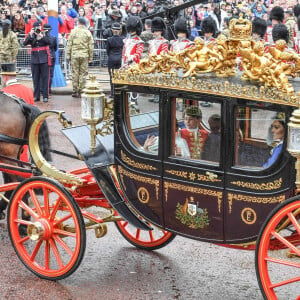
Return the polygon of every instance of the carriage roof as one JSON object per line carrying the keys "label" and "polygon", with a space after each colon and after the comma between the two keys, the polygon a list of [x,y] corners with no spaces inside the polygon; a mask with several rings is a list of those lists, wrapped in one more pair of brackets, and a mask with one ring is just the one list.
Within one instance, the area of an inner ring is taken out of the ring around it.
{"label": "carriage roof", "polygon": [[[277,41],[274,46],[268,47],[268,51],[265,51],[265,45],[260,41],[251,40],[252,26],[251,21],[241,18],[230,21],[230,37],[226,39],[225,35],[219,35],[215,42],[204,45],[204,41],[200,39],[195,41],[195,46],[177,53],[169,52],[162,55],[156,55],[141,60],[139,64],[118,70],[114,74],[113,82],[118,85],[145,86],[173,90],[187,91],[260,101],[298,107],[300,98],[300,82],[295,78],[300,69],[300,56],[292,50],[287,48],[284,40]],[[242,71],[237,65],[236,60],[239,56],[242,61]],[[198,64],[193,73],[189,72],[189,68],[193,65]]]}

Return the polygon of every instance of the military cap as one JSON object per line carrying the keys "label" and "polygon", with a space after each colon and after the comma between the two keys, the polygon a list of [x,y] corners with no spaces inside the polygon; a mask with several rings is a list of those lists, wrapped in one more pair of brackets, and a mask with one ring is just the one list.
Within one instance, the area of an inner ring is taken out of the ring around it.
{"label": "military cap", "polygon": [[212,33],[214,37],[217,31],[217,27],[216,23],[212,17],[211,16],[207,16],[209,17],[204,18],[201,24],[201,27],[202,33]]}
{"label": "military cap", "polygon": [[261,38],[263,38],[266,32],[267,28],[267,23],[264,19],[257,17],[252,21],[252,33],[256,33],[256,34],[260,35]]}
{"label": "military cap", "polygon": [[284,40],[287,44],[289,41],[289,32],[287,27],[283,24],[277,24],[273,27],[272,32],[272,37],[274,42],[275,42],[279,40]]}
{"label": "military cap", "polygon": [[139,35],[140,35],[142,31],[143,27],[142,23],[140,18],[136,16],[131,16],[127,18],[126,23],[126,29],[128,33],[132,32],[136,32],[138,36]]}
{"label": "military cap", "polygon": [[33,28],[41,26],[41,22],[37,21],[33,23]]}
{"label": "military cap", "polygon": [[270,15],[269,19],[271,20],[275,19],[274,20],[280,21],[278,22],[283,22],[284,18],[284,11],[281,7],[277,6],[271,9],[273,10],[270,11]]}
{"label": "military cap", "polygon": [[16,75],[16,64],[14,63],[2,63],[1,66],[1,74],[4,75]]}
{"label": "military cap", "polygon": [[46,23],[45,25],[44,23],[43,29],[46,30],[51,30],[52,28],[50,24]]}
{"label": "military cap", "polygon": [[187,21],[186,19],[181,17],[182,18],[179,18],[175,21],[174,26],[175,32],[176,34],[181,33],[183,33],[188,34]]}
{"label": "military cap", "polygon": [[86,25],[86,19],[83,17],[79,17],[78,19],[78,23],[84,25]]}
{"label": "military cap", "polygon": [[152,21],[151,30],[152,32],[156,31],[160,31],[162,32],[166,29],[166,25],[163,19],[159,17],[155,17],[155,19],[154,17]]}
{"label": "military cap", "polygon": [[113,22],[111,29],[114,30],[121,30],[121,26],[120,23],[115,22],[114,24]]}
{"label": "military cap", "polygon": [[196,106],[190,106],[186,108],[184,112],[184,115],[192,116],[193,117],[202,118],[202,113],[200,109]]}

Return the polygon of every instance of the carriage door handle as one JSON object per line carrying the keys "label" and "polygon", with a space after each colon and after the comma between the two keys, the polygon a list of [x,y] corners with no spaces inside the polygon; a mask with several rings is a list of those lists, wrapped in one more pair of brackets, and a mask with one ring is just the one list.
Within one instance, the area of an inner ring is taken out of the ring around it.
{"label": "carriage door handle", "polygon": [[212,181],[218,178],[218,175],[214,173],[207,171],[206,174],[209,178],[211,181]]}

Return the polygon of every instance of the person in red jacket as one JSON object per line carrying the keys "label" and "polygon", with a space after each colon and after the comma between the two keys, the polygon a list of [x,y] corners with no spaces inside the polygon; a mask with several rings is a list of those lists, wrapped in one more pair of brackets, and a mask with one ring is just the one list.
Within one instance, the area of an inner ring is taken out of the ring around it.
{"label": "person in red jacket", "polygon": [[75,26],[74,19],[67,14],[67,7],[62,5],[60,15],[58,16],[59,28],[59,33],[63,35],[67,38],[74,27]]}
{"label": "person in red jacket", "polygon": [[129,65],[133,63],[137,63],[140,61],[144,46],[143,40],[139,37],[142,31],[142,23],[139,17],[135,16],[132,16],[127,19],[126,24],[126,29],[130,36],[125,39],[124,40],[123,50],[122,55],[122,67],[128,66]]}
{"label": "person in red jacket", "polygon": [[1,71],[2,79],[4,86],[1,91],[5,92],[6,93],[14,95],[24,100],[25,102],[29,104],[34,105],[34,98],[32,89],[18,82],[16,78],[16,65],[13,63],[2,63],[1,66]]}
{"label": "person in red jacket", "polygon": [[159,55],[167,52],[168,50],[168,40],[166,40],[163,36],[166,30],[166,25],[162,18],[158,17],[155,17],[152,21],[151,30],[154,36],[153,39],[152,39],[148,41],[149,45],[148,55]]}
{"label": "person in red jacket", "polygon": [[186,128],[181,129],[179,135],[180,137],[184,138],[187,142],[189,148],[190,154],[191,159],[201,159],[202,154],[204,145],[206,140],[208,136],[208,131],[204,130],[201,124],[202,117],[202,113],[200,109],[196,106],[190,106],[185,109],[184,114],[184,123]]}

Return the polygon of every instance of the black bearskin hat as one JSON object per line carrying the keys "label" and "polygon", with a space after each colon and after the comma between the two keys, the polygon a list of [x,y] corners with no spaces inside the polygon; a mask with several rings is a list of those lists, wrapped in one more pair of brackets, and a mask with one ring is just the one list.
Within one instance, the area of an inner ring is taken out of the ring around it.
{"label": "black bearskin hat", "polygon": [[164,32],[166,28],[166,25],[163,19],[159,17],[156,17],[152,19],[151,31],[153,32],[155,31],[159,31]]}
{"label": "black bearskin hat", "polygon": [[256,33],[256,34],[260,35],[261,38],[263,38],[266,32],[267,28],[267,22],[265,20],[258,17],[256,17],[252,22],[252,33]]}
{"label": "black bearskin hat", "polygon": [[272,36],[274,43],[278,40],[280,40],[281,39],[286,41],[287,44],[289,41],[289,32],[287,28],[284,24],[275,24],[272,30]]}
{"label": "black bearskin hat", "polygon": [[211,18],[213,17],[209,16],[205,18],[204,18],[201,25],[201,29],[203,34],[206,33],[213,33],[213,35],[214,37],[217,31],[217,27],[215,21]]}
{"label": "black bearskin hat", "polygon": [[142,31],[143,27],[142,23],[140,18],[136,16],[130,16],[126,21],[126,29],[128,33],[132,32],[136,32],[137,35],[140,35]]}
{"label": "black bearskin hat", "polygon": [[300,4],[298,4],[294,6],[293,11],[296,18],[298,18],[298,17],[300,14]]}
{"label": "black bearskin hat", "polygon": [[176,36],[179,33],[184,33],[188,35],[188,31],[187,20],[184,18],[180,18],[176,20],[174,26]]}
{"label": "black bearskin hat", "polygon": [[269,19],[271,20],[275,19],[274,20],[280,21],[278,22],[283,22],[284,18],[284,11],[281,7],[277,6],[271,9],[273,10],[270,11],[270,15]]}

